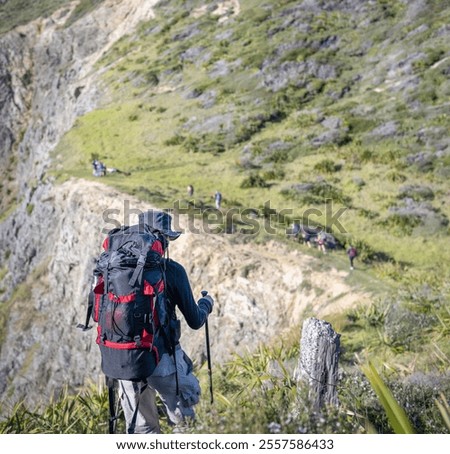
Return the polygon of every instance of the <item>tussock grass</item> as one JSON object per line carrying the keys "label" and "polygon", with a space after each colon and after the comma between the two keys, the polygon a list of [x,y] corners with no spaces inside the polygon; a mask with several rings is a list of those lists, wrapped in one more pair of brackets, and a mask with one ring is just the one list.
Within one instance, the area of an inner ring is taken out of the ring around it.
{"label": "tussock grass", "polygon": [[[197,372],[203,391],[203,396],[196,409],[197,415],[196,420],[175,429],[169,425],[165,416],[161,412],[161,425],[164,433],[238,433],[366,433],[375,431],[379,433],[444,433],[448,428],[448,403],[443,394],[450,388],[448,377],[435,378],[427,384],[425,376],[420,383],[408,383],[402,375],[390,368],[389,378],[383,378],[374,366],[359,368],[345,360],[341,366],[341,379],[338,385],[339,404],[336,408],[327,406],[317,411],[309,397],[307,385],[293,381],[293,371],[297,364],[299,352],[298,343],[287,340],[271,346],[259,346],[255,351],[237,355],[226,364],[213,367],[214,404],[210,403],[208,394],[209,380],[207,368],[204,364]],[[10,409],[9,417],[0,422],[0,433],[107,433],[108,411],[107,389],[91,387],[73,396],[65,390],[48,404],[33,410],[28,409],[23,402]],[[123,416],[120,416],[117,432],[123,434],[124,428]]]}

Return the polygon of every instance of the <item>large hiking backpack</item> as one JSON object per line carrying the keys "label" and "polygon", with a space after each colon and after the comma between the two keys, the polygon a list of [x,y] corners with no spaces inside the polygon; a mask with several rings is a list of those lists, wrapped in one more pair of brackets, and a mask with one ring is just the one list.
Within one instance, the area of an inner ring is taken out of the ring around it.
{"label": "large hiking backpack", "polygon": [[163,243],[164,239],[141,224],[133,226],[125,226],[110,231],[103,245],[105,250],[98,259],[95,273],[97,280],[93,292],[94,296],[92,317],[98,324],[96,341],[100,348],[102,360],[102,369],[105,375],[111,379],[142,380],[151,375],[163,353],[173,354],[174,345],[171,339],[171,320],[175,319],[175,312],[166,298],[165,278],[162,260],[164,252]]}

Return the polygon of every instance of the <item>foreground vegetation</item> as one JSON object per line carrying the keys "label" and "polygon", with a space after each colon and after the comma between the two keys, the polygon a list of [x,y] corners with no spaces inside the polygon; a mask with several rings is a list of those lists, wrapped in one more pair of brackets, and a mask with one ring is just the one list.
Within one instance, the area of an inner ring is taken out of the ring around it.
{"label": "foreground vegetation", "polygon": [[[436,356],[432,373],[410,375],[406,365],[393,362],[380,365],[363,364],[353,353],[356,348],[360,357],[373,356],[372,348],[395,351],[399,344],[389,344],[373,333],[390,333],[390,325],[383,322],[376,306],[366,309],[347,313],[342,336],[344,352],[338,389],[339,405],[315,409],[309,399],[307,385],[293,381],[292,372],[298,361],[299,353],[298,342],[290,337],[277,345],[261,346],[251,353],[236,356],[228,364],[214,366],[213,380],[214,404],[209,403],[208,386],[208,373],[204,364],[197,372],[203,388],[203,398],[198,406],[196,421],[181,428],[184,433],[413,433],[450,433],[450,410],[447,400],[450,391],[449,362],[436,343]],[[92,386],[76,395],[65,391],[46,406],[30,411],[24,403],[17,404],[10,413],[9,418],[0,422],[0,433],[108,433],[108,403],[107,390]],[[426,332],[438,343],[443,331],[450,329],[450,316],[448,312],[443,325],[435,324]],[[355,330],[355,322],[370,332],[365,341],[372,344],[361,349],[361,345],[356,346],[358,334]],[[414,347],[408,353],[417,357],[427,353],[420,347],[420,334]],[[173,429],[162,415],[163,433],[171,433]],[[119,417],[117,432],[124,433],[123,417]],[[436,307],[427,315],[441,317]]]}

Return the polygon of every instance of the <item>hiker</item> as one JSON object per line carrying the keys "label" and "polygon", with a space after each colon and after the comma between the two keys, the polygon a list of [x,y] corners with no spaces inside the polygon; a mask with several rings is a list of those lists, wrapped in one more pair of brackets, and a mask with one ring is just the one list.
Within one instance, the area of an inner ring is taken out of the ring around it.
{"label": "hiker", "polygon": [[318,246],[319,250],[326,254],[326,242],[327,238],[325,232],[324,233],[323,231],[319,233],[317,241]]}
{"label": "hiker", "polygon": [[219,210],[221,206],[222,196],[222,194],[218,191],[217,190],[214,196],[216,209],[218,209]]}
{"label": "hiker", "polygon": [[104,163],[103,162],[99,162],[98,169],[99,176],[105,176],[106,174],[106,167]]}
{"label": "hiker", "polygon": [[105,176],[106,172],[106,166],[100,161],[96,159],[92,162],[93,170],[93,175],[97,177]]}
{"label": "hiker", "polygon": [[349,258],[350,264],[350,269],[353,270],[354,270],[354,260],[357,256],[357,250],[351,243],[347,251],[347,254]]}
{"label": "hiker", "polygon": [[294,240],[296,240],[298,239],[298,235],[300,231],[300,225],[297,221],[292,224],[292,228],[287,230],[287,234],[288,238],[290,238]]}
{"label": "hiker", "polygon": [[[193,364],[180,345],[180,322],[176,317],[176,306],[180,310],[190,328],[197,330],[205,324],[214,304],[213,300],[207,293],[195,302],[186,271],[181,264],[167,257],[169,242],[178,238],[181,233],[171,229],[171,216],[165,212],[150,210],[139,215],[139,225],[112,230],[104,244],[106,250],[103,254],[108,254],[108,248],[113,250],[106,266],[98,259],[97,270],[111,270],[110,264],[117,258],[115,254],[128,247],[133,254],[138,243],[132,239],[140,236],[147,238],[156,238],[150,247],[144,248],[146,255],[138,252],[139,259],[135,268],[129,271],[124,281],[114,281],[114,270],[105,273],[112,283],[102,282],[103,286],[98,292],[100,308],[109,301],[111,290],[107,290],[108,284],[116,292],[121,285],[125,291],[112,294],[113,314],[98,315],[99,324],[99,336],[97,340],[102,353],[102,369],[106,376],[118,380],[119,396],[126,423],[126,431],[130,434],[161,433],[156,402],[156,392],[160,396],[170,423],[177,425],[195,417],[194,407],[199,401],[201,391],[198,380],[193,373]],[[142,309],[133,315],[136,324],[142,319],[142,335],[137,335],[123,343],[123,328],[117,326],[126,311],[134,311],[132,307],[140,304]],[[138,297],[127,288],[141,278],[143,291]],[[112,321],[106,329],[100,327],[104,316],[108,325],[108,315]],[[163,318],[169,320],[167,330],[160,322]],[[111,330],[116,337],[106,338]],[[143,343],[149,340],[151,344],[147,349]],[[161,299],[167,303],[161,310]],[[150,314],[142,313],[148,306]],[[159,329],[153,328],[157,321]],[[113,317],[117,311],[119,319]],[[113,249],[119,243],[119,249]],[[152,322],[148,328],[150,318]]]}
{"label": "hiker", "polygon": [[311,245],[311,233],[305,229],[303,229],[302,228],[301,233],[303,240],[303,241],[309,248],[313,247]]}
{"label": "hiker", "polygon": [[100,176],[98,175],[98,171],[99,161],[97,159],[95,159],[92,161],[93,175],[94,176]]}

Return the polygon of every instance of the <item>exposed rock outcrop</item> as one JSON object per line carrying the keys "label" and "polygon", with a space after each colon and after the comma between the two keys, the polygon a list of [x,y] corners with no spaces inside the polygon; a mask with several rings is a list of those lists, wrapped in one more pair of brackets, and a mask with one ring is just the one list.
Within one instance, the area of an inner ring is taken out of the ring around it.
{"label": "exposed rock outcrop", "polygon": [[[56,382],[50,377],[56,370],[76,384],[79,380],[71,375],[74,368],[83,376],[83,366],[65,369],[73,348],[70,341],[64,344],[60,335],[72,315],[66,310],[75,297],[65,281],[52,282],[53,273],[68,276],[65,272],[73,269],[72,262],[59,259],[53,249],[60,228],[69,233],[62,245],[76,245],[71,241],[81,233],[61,225],[61,213],[75,208],[66,205],[64,198],[55,204],[57,190],[46,175],[50,160],[50,153],[63,136],[73,125],[76,118],[97,106],[101,91],[101,70],[94,66],[109,47],[125,34],[131,33],[140,22],[153,18],[153,7],[157,1],[121,0],[106,0],[90,13],[68,27],[66,23],[78,2],[74,2],[45,19],[40,19],[19,27],[0,37],[0,115],[2,119],[0,130],[0,166],[2,173],[1,199],[2,221],[0,228],[1,312],[2,353],[0,369],[2,393],[8,387],[12,400],[26,393],[32,401],[45,386],[45,382]],[[55,330],[55,337],[43,337],[41,328],[46,325]],[[56,285],[62,289],[57,300],[52,299],[52,289]],[[46,319],[46,311],[59,313],[61,317]],[[48,352],[37,356],[36,363],[33,358],[36,351]],[[84,279],[84,275],[77,278],[81,283]],[[34,391],[30,394],[30,381]],[[33,306],[28,306],[29,301],[34,301]]]}

